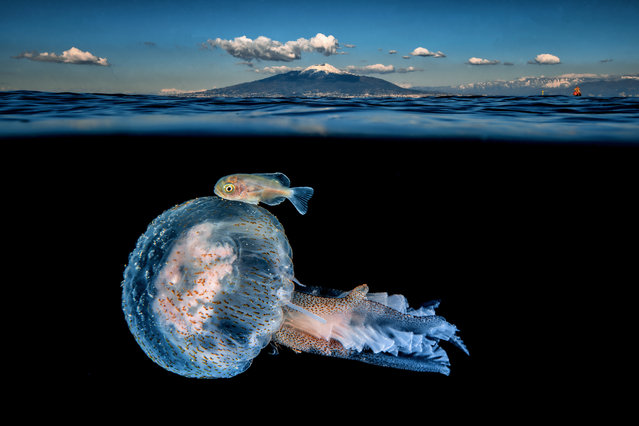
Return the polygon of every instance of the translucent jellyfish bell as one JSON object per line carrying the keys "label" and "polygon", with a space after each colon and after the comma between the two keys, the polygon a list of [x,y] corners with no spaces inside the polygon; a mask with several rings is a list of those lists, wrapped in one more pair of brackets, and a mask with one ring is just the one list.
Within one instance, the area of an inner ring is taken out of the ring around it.
{"label": "translucent jellyfish bell", "polygon": [[298,351],[356,360],[383,366],[418,371],[449,373],[447,353],[438,345],[441,340],[448,341],[468,353],[457,333],[457,328],[435,313],[438,303],[430,303],[417,310],[411,309],[403,295],[369,294],[367,285],[363,284],[348,292],[306,286],[295,291],[291,249],[283,229],[277,219],[261,207],[209,196],[191,201],[167,211],[154,220],[140,238],[125,270],[123,286],[123,309],[130,329],[141,347],[152,360],[168,370],[187,377],[210,378],[232,377],[246,370],[255,356],[271,341]]}
{"label": "translucent jellyfish bell", "polygon": [[185,203],[165,212],[152,222],[130,256],[123,283],[123,309],[130,329],[141,347],[152,360],[169,371],[188,377],[211,378],[231,377],[245,371],[263,347],[267,345],[283,321],[282,306],[291,299],[293,271],[290,246],[280,223],[265,210],[245,203],[227,201],[216,197],[207,197]]}

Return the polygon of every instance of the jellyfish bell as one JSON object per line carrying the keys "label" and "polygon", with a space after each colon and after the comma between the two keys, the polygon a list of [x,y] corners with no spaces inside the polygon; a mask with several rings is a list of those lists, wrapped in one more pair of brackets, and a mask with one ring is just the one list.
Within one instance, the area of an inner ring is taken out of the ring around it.
{"label": "jellyfish bell", "polygon": [[448,357],[439,344],[440,340],[448,341],[468,353],[454,326],[435,314],[436,302],[417,310],[411,309],[403,296],[368,292],[368,286],[362,284],[349,292],[313,287],[295,287],[291,248],[280,222],[264,209],[255,205],[213,197],[204,197],[187,202],[163,213],[151,223],[131,254],[124,275],[122,305],[127,323],[138,344],[150,358],[165,369],[184,376],[200,378],[228,378],[244,372],[261,350],[271,341],[298,351],[356,360],[387,367],[449,374]]}
{"label": "jellyfish bell", "polygon": [[289,302],[294,287],[290,246],[280,223],[264,209],[244,203],[227,201],[216,197],[206,197],[188,202],[167,211],[154,220],[138,241],[124,273],[122,305],[128,325],[140,346],[150,358],[165,369],[187,377],[210,378],[232,377],[246,370],[262,348],[268,344],[273,333],[279,329],[283,319],[282,306]]}

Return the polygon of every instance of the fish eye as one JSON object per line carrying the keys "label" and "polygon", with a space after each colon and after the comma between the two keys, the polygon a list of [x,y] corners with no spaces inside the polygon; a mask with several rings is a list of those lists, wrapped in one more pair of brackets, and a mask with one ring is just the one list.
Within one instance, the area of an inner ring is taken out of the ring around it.
{"label": "fish eye", "polygon": [[234,191],[235,190],[235,186],[232,184],[228,183],[223,186],[223,190],[227,193],[230,193]]}

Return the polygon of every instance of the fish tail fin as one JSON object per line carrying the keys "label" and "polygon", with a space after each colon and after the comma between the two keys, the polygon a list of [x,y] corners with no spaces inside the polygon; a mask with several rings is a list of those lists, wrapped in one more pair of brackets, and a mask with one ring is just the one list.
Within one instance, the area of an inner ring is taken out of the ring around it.
{"label": "fish tail fin", "polygon": [[309,187],[296,187],[291,189],[292,192],[289,198],[291,202],[300,214],[304,215],[308,209],[308,202],[312,196],[314,192],[313,188]]}

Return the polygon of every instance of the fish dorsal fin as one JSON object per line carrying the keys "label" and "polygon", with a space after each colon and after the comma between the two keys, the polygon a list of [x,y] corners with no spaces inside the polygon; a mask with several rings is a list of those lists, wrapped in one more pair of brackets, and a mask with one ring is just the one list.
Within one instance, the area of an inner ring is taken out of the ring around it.
{"label": "fish dorsal fin", "polygon": [[257,176],[264,177],[264,178],[277,180],[282,186],[286,187],[290,187],[290,180],[285,174],[277,172],[279,173],[260,173],[254,174]]}

